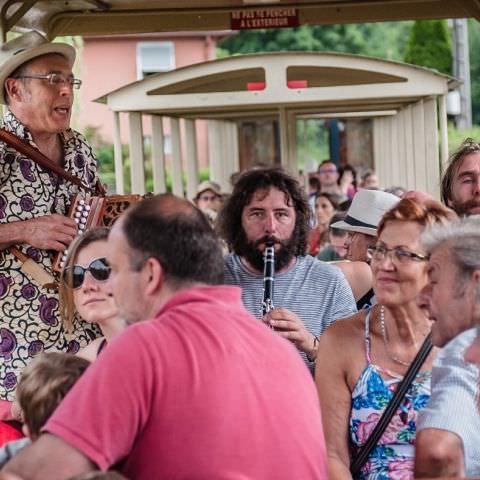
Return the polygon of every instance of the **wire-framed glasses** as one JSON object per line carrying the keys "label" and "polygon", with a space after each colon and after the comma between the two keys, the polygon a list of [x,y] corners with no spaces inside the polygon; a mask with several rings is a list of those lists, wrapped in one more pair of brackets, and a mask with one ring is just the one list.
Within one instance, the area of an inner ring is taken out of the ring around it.
{"label": "wire-framed glasses", "polygon": [[66,77],[62,74],[56,73],[50,73],[48,74],[24,75],[22,75],[14,78],[23,79],[34,79],[47,80],[49,84],[58,87],[62,87],[67,84],[75,89],[79,89],[82,84],[82,80],[72,77]]}
{"label": "wire-framed glasses", "polygon": [[373,246],[369,246],[367,250],[372,259],[376,261],[382,261],[388,254],[392,260],[398,263],[404,264],[413,261],[428,261],[430,256],[411,252],[405,249],[400,247],[388,248],[382,245],[377,245]]}

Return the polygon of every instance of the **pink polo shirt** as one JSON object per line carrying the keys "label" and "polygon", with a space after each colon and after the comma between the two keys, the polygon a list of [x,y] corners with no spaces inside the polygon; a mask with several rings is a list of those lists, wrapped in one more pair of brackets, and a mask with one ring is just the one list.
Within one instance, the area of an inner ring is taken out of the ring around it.
{"label": "pink polo shirt", "polygon": [[239,288],[226,286],[203,286],[179,292],[164,306],[155,319],[139,323],[126,329],[86,372],[61,404],[44,429],[61,438],[80,451],[103,470],[120,463],[122,473],[137,480],[171,479],[327,479],[325,449],[318,398],[312,378],[295,349],[286,341],[251,316],[242,306]]}

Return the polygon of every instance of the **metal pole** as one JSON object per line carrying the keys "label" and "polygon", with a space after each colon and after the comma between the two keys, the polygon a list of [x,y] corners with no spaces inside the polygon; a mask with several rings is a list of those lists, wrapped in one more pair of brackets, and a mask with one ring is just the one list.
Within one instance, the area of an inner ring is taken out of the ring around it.
{"label": "metal pole", "polygon": [[471,89],[470,78],[469,42],[468,41],[468,26],[467,19],[453,19],[453,47],[454,65],[453,74],[463,82],[458,89],[460,94],[461,112],[456,118],[456,125],[461,131],[472,127]]}

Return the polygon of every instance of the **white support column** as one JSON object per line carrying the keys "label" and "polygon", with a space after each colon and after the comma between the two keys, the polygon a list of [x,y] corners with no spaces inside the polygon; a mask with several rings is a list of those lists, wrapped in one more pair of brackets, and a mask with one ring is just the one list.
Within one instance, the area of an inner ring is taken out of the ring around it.
{"label": "white support column", "polygon": [[120,120],[120,116],[119,112],[115,111],[113,112],[114,120],[114,160],[115,182],[115,190],[116,194],[123,195],[125,192],[124,186],[123,163],[122,152],[121,135]]}
{"label": "white support column", "polygon": [[415,180],[414,189],[427,192],[427,178],[426,180],[427,173],[425,161],[426,148],[425,147],[425,119],[423,101],[421,100],[412,106],[413,132],[414,160]]}
{"label": "white support column", "polygon": [[187,198],[191,200],[195,197],[199,180],[198,175],[198,165],[197,142],[196,129],[195,120],[187,119],[185,121],[186,149],[186,166],[187,188],[186,187],[187,194]]}
{"label": "white support column", "polygon": [[394,179],[395,185],[401,186],[405,186],[407,183],[407,172],[405,167],[406,157],[406,148],[405,139],[406,135],[405,131],[406,127],[405,120],[405,114],[404,110],[400,110],[396,115],[396,119],[398,131],[398,161],[400,166],[398,179]]}
{"label": "white support column", "polygon": [[376,154],[375,163],[375,168],[381,185],[387,184],[389,180],[388,175],[388,142],[386,141],[387,131],[386,118],[378,118],[375,122],[376,126],[375,131]]}
{"label": "white support column", "polygon": [[220,184],[222,191],[226,193],[231,192],[230,176],[239,170],[238,128],[236,122],[216,120],[218,121],[209,121],[209,149],[210,171],[210,179]]}
{"label": "white support column", "polygon": [[381,118],[374,118],[373,121],[373,166],[376,172],[379,179],[383,178],[383,165],[381,157],[380,146],[380,141],[381,129],[380,124]]}
{"label": "white support column", "polygon": [[388,184],[384,187],[391,187],[400,176],[400,168],[398,156],[398,124],[397,120],[395,116],[388,117],[388,122],[390,127],[389,131],[390,131],[389,137],[390,151],[389,157],[390,162],[390,166],[389,179]]}
{"label": "white support column", "polygon": [[221,183],[222,173],[222,166],[221,164],[222,160],[221,135],[221,122],[216,120],[208,120],[208,146],[209,158],[210,176],[210,180]]}
{"label": "white support column", "polygon": [[221,160],[220,164],[221,168],[221,175],[219,181],[221,187],[222,193],[228,189],[230,170],[230,162],[231,150],[232,146],[230,140],[230,121],[221,121],[221,141],[220,146],[221,156]]}
{"label": "white support column", "polygon": [[425,153],[426,175],[427,192],[432,195],[437,199],[440,200],[440,162],[438,144],[438,124],[436,100],[434,98],[430,98],[424,101],[424,112],[425,118],[424,122],[425,126]]}
{"label": "white support column", "polygon": [[232,187],[230,183],[230,178],[233,173],[238,172],[239,168],[238,126],[235,122],[228,121],[226,124],[226,141],[227,147],[224,159],[225,170],[224,168],[224,181],[222,184],[222,192],[230,193]]}
{"label": "white support column", "polygon": [[288,146],[288,160],[287,158],[288,165],[287,167],[289,172],[297,179],[299,168],[297,160],[296,129],[296,117],[294,113],[289,112],[287,115]]}
{"label": "white support column", "polygon": [[152,153],[152,165],[153,185],[154,193],[166,193],[165,168],[164,137],[163,124],[163,117],[156,115],[151,116],[152,139],[151,143]]}
{"label": "white support column", "polygon": [[232,143],[233,147],[232,154],[232,159],[233,163],[232,168],[232,173],[238,172],[240,170],[240,166],[239,143],[239,134],[238,125],[235,121],[232,125]]}
{"label": "white support column", "polygon": [[411,190],[415,189],[416,184],[415,163],[414,141],[413,137],[414,133],[412,106],[408,106],[404,109],[405,135],[405,157],[404,164],[406,172],[406,182],[403,186],[408,189]]}
{"label": "white support column", "polygon": [[180,122],[178,118],[170,117],[171,134],[172,156],[172,190],[173,194],[183,198],[184,195],[182,177],[182,154],[180,130]]}
{"label": "white support column", "polygon": [[129,112],[128,117],[129,121],[130,141],[131,182],[131,192],[137,194],[145,194],[144,150],[142,124],[142,115],[137,112]]}
{"label": "white support column", "polygon": [[281,166],[286,169],[290,168],[289,167],[289,147],[288,124],[288,116],[285,108],[279,108],[279,112],[278,119],[279,125],[280,147],[280,156]]}
{"label": "white support column", "polygon": [[441,170],[441,174],[445,170],[447,162],[449,157],[448,146],[448,126],[447,122],[446,99],[446,95],[442,95],[438,97],[439,118],[440,140],[440,148]]}

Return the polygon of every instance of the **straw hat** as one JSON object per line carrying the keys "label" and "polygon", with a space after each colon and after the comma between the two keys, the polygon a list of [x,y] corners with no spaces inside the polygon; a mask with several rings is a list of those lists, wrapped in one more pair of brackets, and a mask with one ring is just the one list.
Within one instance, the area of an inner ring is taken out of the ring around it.
{"label": "straw hat", "polygon": [[350,207],[344,220],[332,224],[331,227],[348,231],[361,233],[373,236],[377,236],[377,228],[383,215],[400,201],[400,198],[392,194],[377,190],[360,189],[354,196]]}
{"label": "straw hat", "polygon": [[56,53],[64,56],[72,67],[74,63],[76,54],[73,47],[64,43],[51,43],[37,31],[31,31],[3,44],[0,48],[0,103],[6,104],[4,96],[4,82],[16,69],[26,62],[42,55]]}
{"label": "straw hat", "polygon": [[207,190],[211,190],[212,191],[219,196],[221,196],[221,188],[219,184],[215,182],[207,180],[203,181],[198,185],[196,198],[197,198],[201,195],[200,194]]}

